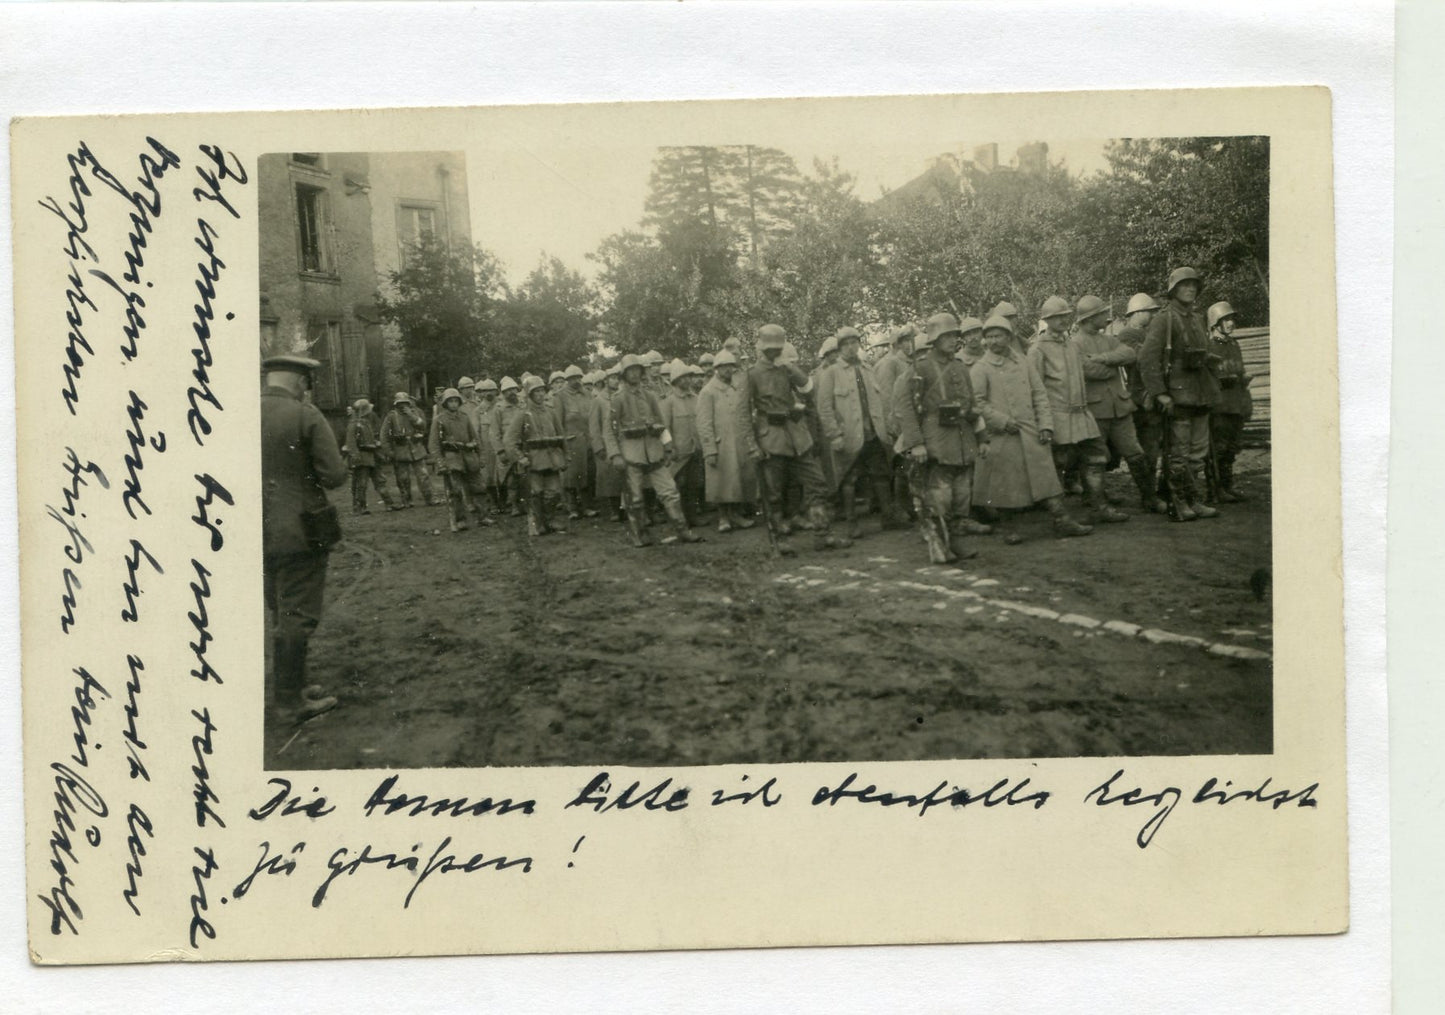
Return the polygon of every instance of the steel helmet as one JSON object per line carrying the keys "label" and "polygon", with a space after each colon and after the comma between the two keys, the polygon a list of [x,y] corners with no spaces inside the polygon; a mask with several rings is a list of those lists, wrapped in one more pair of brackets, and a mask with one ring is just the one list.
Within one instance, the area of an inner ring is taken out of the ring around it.
{"label": "steel helmet", "polygon": [[694,376],[701,375],[702,371],[694,365],[685,363],[679,360],[674,360],[671,366],[672,368],[670,378],[673,384],[689,376]]}
{"label": "steel helmet", "polygon": [[957,318],[951,313],[943,312],[931,316],[926,323],[926,331],[928,338],[928,342],[931,346],[938,338],[948,334],[961,334],[961,329]]}
{"label": "steel helmet", "polygon": [[796,364],[799,360],[799,355],[795,346],[789,341],[785,340],[782,346],[782,350],[776,361],[780,365],[787,365]]}
{"label": "steel helmet", "polygon": [[661,353],[656,350],[650,350],[641,359],[642,365],[649,366],[659,366],[664,362],[664,358]]}
{"label": "steel helmet", "polygon": [[1044,303],[1039,312],[1039,317],[1046,320],[1051,317],[1068,315],[1072,312],[1067,303],[1061,296],[1050,296]]}
{"label": "steel helmet", "polygon": [[613,364],[604,370],[604,379],[607,377],[618,376],[622,373],[622,362],[620,361]]}
{"label": "steel helmet", "polygon": [[690,368],[680,358],[676,358],[664,366],[663,372],[672,382],[685,377]]}
{"label": "steel helmet", "polygon": [[449,400],[454,399],[461,400],[460,392],[455,388],[448,388],[442,393],[441,403],[444,407]]}
{"label": "steel helmet", "polygon": [[489,378],[487,378],[478,383],[477,388],[478,392],[486,392],[495,393],[498,389],[497,383]]}
{"label": "steel helmet", "polygon": [[704,353],[699,360],[700,365],[705,368],[714,366],[715,362],[713,354],[709,353]]}
{"label": "steel helmet", "polygon": [[719,368],[725,366],[731,366],[735,367],[739,364],[736,356],[729,350],[725,348],[715,355],[713,362],[714,368]]}
{"label": "steel helmet", "polygon": [[475,387],[475,383],[471,377],[464,376],[459,381],[457,385],[457,389],[464,389],[470,387]]}
{"label": "steel helmet", "polygon": [[889,341],[891,345],[896,345],[905,340],[919,337],[916,327],[910,323],[896,329],[891,333]]}
{"label": "steel helmet", "polygon": [[820,360],[829,355],[838,352],[839,344],[838,338],[834,336],[829,336],[823,340],[818,350],[818,356]]}
{"label": "steel helmet", "polygon": [[1160,309],[1158,304],[1148,293],[1140,292],[1133,295],[1128,302],[1125,315],[1131,315],[1137,312],[1149,310],[1156,310]]}
{"label": "steel helmet", "polygon": [[966,317],[959,323],[959,329],[965,336],[976,331],[982,332],[984,326],[983,322],[974,317]]}
{"label": "steel helmet", "polygon": [[1011,303],[1006,301],[1001,301],[990,311],[989,318],[996,317],[1012,318],[1018,316],[1019,312],[1017,308]]}
{"label": "steel helmet", "polygon": [[852,340],[857,341],[861,344],[863,340],[860,332],[855,328],[851,326],[843,326],[838,329],[834,336],[836,347],[840,348],[845,341]]}
{"label": "steel helmet", "polygon": [[989,330],[1000,329],[1004,330],[1012,337],[1015,333],[1015,328],[1012,322],[1006,317],[998,314],[990,315],[984,326],[985,335]]}
{"label": "steel helmet", "polygon": [[504,376],[500,384],[500,391],[504,393],[510,390],[518,390],[519,386],[515,380],[508,376]]}
{"label": "steel helmet", "polygon": [[766,324],[759,328],[757,335],[757,346],[760,351],[771,348],[782,349],[786,346],[786,332],[781,326],[774,324]]}
{"label": "steel helmet", "polygon": [[574,377],[585,377],[584,373],[580,367],[574,364],[568,366],[564,372],[564,377],[569,378]]}
{"label": "steel helmet", "polygon": [[[659,369],[659,372],[662,377],[670,379],[672,374],[673,364],[668,362],[664,362]],[[676,360],[673,362],[681,362]]]}
{"label": "steel helmet", "polygon": [[363,397],[356,400],[353,405],[353,409],[359,413],[371,408],[371,404],[368,399]]}
{"label": "steel helmet", "polygon": [[394,404],[410,403],[412,400],[410,395],[404,391],[398,391],[394,397]]}
{"label": "steel helmet", "polygon": [[1202,284],[1202,279],[1200,275],[1193,267],[1186,267],[1177,268],[1171,272],[1168,278],[1167,290],[1171,295],[1176,287],[1182,282],[1188,280],[1193,280]]}
{"label": "steel helmet", "polygon": [[547,386],[539,376],[528,376],[523,383],[523,390],[524,394],[529,395],[536,390],[545,388]]}
{"label": "steel helmet", "polygon": [[559,370],[553,370],[550,374],[547,382],[549,385],[559,380],[564,380],[565,376],[563,372]]}
{"label": "steel helmet", "polygon": [[1207,311],[1207,325],[1211,330],[1221,321],[1227,318],[1236,316],[1236,313],[1227,301],[1220,301],[1210,306]]}
{"label": "steel helmet", "polygon": [[1102,299],[1093,295],[1086,295],[1081,297],[1076,305],[1076,320],[1081,321],[1087,320],[1102,313],[1108,313],[1110,308]]}
{"label": "steel helmet", "polygon": [[625,373],[629,369],[633,367],[640,367],[645,366],[644,358],[634,354],[627,354],[622,359],[619,366],[619,373]]}

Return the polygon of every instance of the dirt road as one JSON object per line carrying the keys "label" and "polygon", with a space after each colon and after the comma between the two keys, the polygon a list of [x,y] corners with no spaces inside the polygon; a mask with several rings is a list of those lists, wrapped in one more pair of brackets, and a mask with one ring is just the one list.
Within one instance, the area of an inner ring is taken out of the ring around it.
{"label": "dirt road", "polygon": [[[804,533],[795,558],[772,559],[762,528],[722,536],[708,529],[703,545],[632,549],[621,525],[599,519],[571,522],[571,533],[528,540],[519,519],[453,535],[441,507],[343,518],[347,541],[333,554],[325,619],[312,643],[310,677],[341,697],[341,707],[295,731],[267,728],[267,766],[274,768],[689,764],[1270,752],[1272,743],[1271,604],[1251,595],[1250,573],[1270,564],[1268,453],[1248,452],[1236,467],[1249,504],[1224,507],[1220,518],[1181,525],[1141,514],[1082,539],[1054,540],[1042,511],[1011,517],[1006,524],[1027,539],[1010,547],[997,535],[974,539],[980,555],[960,568],[930,566],[915,531],[879,533],[876,519],[865,520],[866,537],[847,550],[814,553]],[[1109,489],[1127,495],[1128,476],[1115,473]]]}

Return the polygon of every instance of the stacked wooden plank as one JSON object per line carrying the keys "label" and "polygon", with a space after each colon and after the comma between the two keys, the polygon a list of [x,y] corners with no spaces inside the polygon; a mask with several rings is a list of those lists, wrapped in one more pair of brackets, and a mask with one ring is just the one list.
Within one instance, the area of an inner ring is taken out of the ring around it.
{"label": "stacked wooden plank", "polygon": [[1268,447],[1270,442],[1270,384],[1269,327],[1238,328],[1234,333],[1243,354],[1245,372],[1253,377],[1250,388],[1253,404],[1252,416],[1245,426],[1244,439],[1245,446]]}

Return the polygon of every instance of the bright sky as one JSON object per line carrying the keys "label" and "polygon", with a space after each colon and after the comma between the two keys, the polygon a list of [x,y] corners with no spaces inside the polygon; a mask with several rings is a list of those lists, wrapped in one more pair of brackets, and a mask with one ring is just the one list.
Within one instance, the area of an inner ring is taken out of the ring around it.
{"label": "bright sky", "polygon": [[[469,149],[467,155],[473,238],[502,259],[513,282],[521,281],[546,251],[591,278],[597,266],[584,258],[608,235],[639,226],[656,145],[619,139],[601,148],[593,141],[585,147],[550,147],[545,157],[525,147]],[[993,139],[964,139],[934,146],[924,142],[915,148],[842,141],[827,150],[815,146],[781,147],[794,157],[802,173],[811,174],[814,158],[838,158],[841,169],[856,176],[855,194],[869,201],[922,173],[931,158],[948,151],[971,154],[975,146]],[[1102,139],[1049,141],[1051,161],[1062,161],[1077,175],[1105,169]],[[999,162],[1010,165],[1018,147],[1033,139],[999,139]]]}

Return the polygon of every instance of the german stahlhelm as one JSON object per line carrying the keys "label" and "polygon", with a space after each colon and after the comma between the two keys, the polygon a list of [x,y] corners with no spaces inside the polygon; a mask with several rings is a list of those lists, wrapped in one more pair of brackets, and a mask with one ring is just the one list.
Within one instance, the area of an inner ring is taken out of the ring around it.
{"label": "german stahlhelm", "polygon": [[563,376],[569,379],[573,377],[585,378],[584,373],[579,366],[572,364],[567,367],[563,374]]}
{"label": "german stahlhelm", "polygon": [[1228,302],[1222,301],[1210,306],[1207,311],[1207,325],[1211,330],[1219,323],[1225,319],[1235,317],[1236,313]]}
{"label": "german stahlhelm", "polygon": [[895,346],[907,339],[916,338],[918,334],[916,327],[912,324],[906,324],[894,330],[891,334],[889,340],[889,344]]}
{"label": "german stahlhelm", "polygon": [[1101,314],[1106,314],[1110,311],[1108,305],[1099,297],[1092,295],[1084,295],[1076,305],[1076,320],[1082,322]]}
{"label": "german stahlhelm", "polygon": [[843,326],[835,333],[834,340],[836,343],[836,347],[840,349],[845,342],[852,340],[861,344],[863,340],[862,336],[858,329],[851,326]]}
{"label": "german stahlhelm", "polygon": [[670,379],[672,375],[673,363],[681,363],[680,360],[675,360],[671,363],[663,363],[659,369],[659,372],[662,377]]}
{"label": "german stahlhelm", "polygon": [[656,350],[651,350],[646,353],[642,359],[642,364],[649,367],[660,366],[664,363],[664,358],[661,353]]}
{"label": "german stahlhelm", "polygon": [[622,358],[619,368],[619,372],[625,376],[626,372],[631,368],[644,366],[643,358],[633,354],[627,354]]}
{"label": "german stahlhelm", "polygon": [[663,367],[663,375],[669,378],[674,383],[686,376],[690,369],[680,358],[676,358]]}
{"label": "german stahlhelm", "polygon": [[966,317],[959,323],[959,329],[962,334],[966,336],[974,332],[981,332],[984,327],[983,322],[974,317]]}
{"label": "german stahlhelm", "polygon": [[1155,311],[1160,309],[1158,304],[1148,293],[1140,292],[1133,295],[1128,302],[1126,309],[1126,316],[1142,311]]}
{"label": "german stahlhelm", "polygon": [[455,388],[448,388],[443,393],[441,403],[445,407],[450,400],[455,399],[461,402],[461,396],[459,391]]}
{"label": "german stahlhelm", "polygon": [[510,390],[518,390],[519,386],[515,380],[508,376],[504,376],[500,384],[500,391],[504,393]]}
{"label": "german stahlhelm", "polygon": [[367,398],[359,398],[354,403],[353,408],[357,413],[361,413],[365,412],[371,408],[371,404]]}
{"label": "german stahlhelm", "polygon": [[1046,320],[1050,318],[1070,315],[1071,310],[1064,298],[1057,296],[1050,296],[1044,303],[1039,312],[1040,319]]}
{"label": "german stahlhelm", "polygon": [[498,389],[497,383],[489,378],[478,383],[477,390],[484,393],[496,393]]}
{"label": "german stahlhelm", "polygon": [[699,360],[699,364],[704,368],[709,368],[715,366],[715,359],[713,353],[704,353]]}
{"label": "german stahlhelm", "polygon": [[529,376],[524,383],[523,390],[525,395],[529,395],[533,392],[540,389],[545,389],[546,385],[540,377],[534,376]]}
{"label": "german stahlhelm", "polygon": [[398,391],[394,397],[394,404],[403,404],[413,402],[411,397],[406,391]]}
{"label": "german stahlhelm", "polygon": [[560,380],[564,380],[565,376],[563,372],[559,370],[553,370],[548,377],[548,385]]}
{"label": "german stahlhelm", "polygon": [[759,328],[757,335],[757,348],[761,351],[768,349],[783,349],[787,343],[785,330],[781,326],[774,324],[766,324]]}
{"label": "german stahlhelm", "polygon": [[997,329],[1004,330],[1010,336],[1015,335],[1015,329],[1013,324],[1007,317],[996,314],[989,317],[984,326],[985,336],[990,331]]}
{"label": "german stahlhelm", "polygon": [[736,367],[738,363],[736,356],[728,349],[723,349],[713,358],[713,365],[715,369],[726,366]]}
{"label": "german stahlhelm", "polygon": [[932,316],[927,320],[925,330],[927,343],[931,346],[942,336],[950,334],[960,334],[961,329],[957,318],[952,313],[942,312]]}
{"label": "german stahlhelm", "polygon": [[838,351],[838,339],[834,336],[828,336],[821,344],[818,350],[818,357],[821,359],[829,355]]}
{"label": "german stahlhelm", "polygon": [[990,312],[989,317],[1002,317],[1011,319],[1019,314],[1018,310],[1012,303],[1005,301],[1000,301]]}
{"label": "german stahlhelm", "polygon": [[1167,285],[1167,292],[1172,294],[1178,285],[1187,280],[1193,280],[1197,283],[1202,284],[1202,279],[1200,275],[1193,267],[1178,267],[1169,274]]}
{"label": "german stahlhelm", "polygon": [[621,360],[617,363],[615,363],[608,367],[604,372],[604,378],[616,376],[620,376],[623,368]]}
{"label": "german stahlhelm", "polygon": [[457,385],[458,389],[475,388],[475,381],[470,377],[464,376],[459,381]]}
{"label": "german stahlhelm", "polygon": [[791,342],[784,340],[781,351],[776,361],[780,365],[789,365],[796,364],[799,359],[798,353],[796,348]]}

